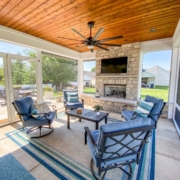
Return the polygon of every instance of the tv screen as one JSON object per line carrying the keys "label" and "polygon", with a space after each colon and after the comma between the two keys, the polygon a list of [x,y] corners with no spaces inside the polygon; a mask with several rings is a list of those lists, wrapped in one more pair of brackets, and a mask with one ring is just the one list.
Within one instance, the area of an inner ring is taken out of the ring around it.
{"label": "tv screen", "polygon": [[127,73],[127,57],[118,57],[118,58],[102,59],[101,62],[101,73]]}

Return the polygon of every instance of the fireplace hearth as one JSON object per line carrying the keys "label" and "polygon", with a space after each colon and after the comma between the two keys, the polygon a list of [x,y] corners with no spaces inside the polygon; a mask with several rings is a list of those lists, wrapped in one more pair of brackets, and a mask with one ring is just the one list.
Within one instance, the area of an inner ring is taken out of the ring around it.
{"label": "fireplace hearth", "polygon": [[125,98],[126,96],[126,85],[119,85],[105,84],[104,87],[104,96],[107,97],[121,98]]}

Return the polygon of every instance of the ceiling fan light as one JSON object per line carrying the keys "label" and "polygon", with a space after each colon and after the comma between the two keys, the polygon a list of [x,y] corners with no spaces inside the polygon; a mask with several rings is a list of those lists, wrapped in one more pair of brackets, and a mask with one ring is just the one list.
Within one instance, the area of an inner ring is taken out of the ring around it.
{"label": "ceiling fan light", "polygon": [[87,46],[89,49],[93,49],[95,47],[92,45],[87,45]]}

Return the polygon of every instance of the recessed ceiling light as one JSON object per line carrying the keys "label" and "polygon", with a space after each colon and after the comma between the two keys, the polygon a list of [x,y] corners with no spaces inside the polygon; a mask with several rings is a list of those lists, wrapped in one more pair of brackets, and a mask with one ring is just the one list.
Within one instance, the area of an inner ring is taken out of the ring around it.
{"label": "recessed ceiling light", "polygon": [[156,28],[152,28],[151,27],[150,32],[155,32],[156,30]]}

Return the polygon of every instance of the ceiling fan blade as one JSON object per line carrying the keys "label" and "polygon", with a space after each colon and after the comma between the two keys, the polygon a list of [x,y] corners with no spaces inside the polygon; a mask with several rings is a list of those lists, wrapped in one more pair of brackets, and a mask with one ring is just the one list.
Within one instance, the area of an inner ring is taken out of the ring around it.
{"label": "ceiling fan blade", "polygon": [[100,28],[99,30],[93,38],[93,40],[95,40],[101,35],[104,30],[104,28]]}
{"label": "ceiling fan blade", "polygon": [[109,49],[103,47],[97,44],[94,46],[96,46],[104,50],[109,51]]}
{"label": "ceiling fan blade", "polygon": [[69,38],[61,37],[57,37],[60,38],[69,40],[80,41],[82,40],[78,40]]}
{"label": "ceiling fan blade", "polygon": [[72,29],[74,32],[83,38],[87,41],[89,42],[89,40],[80,33],[74,29]]}
{"label": "ceiling fan blade", "polygon": [[98,41],[101,42],[108,41],[118,39],[123,38],[123,36],[116,36],[114,37],[108,38],[100,40]]}
{"label": "ceiling fan blade", "polygon": [[118,44],[120,45],[116,44],[113,44],[103,43],[98,44],[101,45],[112,46],[116,46],[121,47],[123,45]]}

